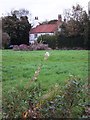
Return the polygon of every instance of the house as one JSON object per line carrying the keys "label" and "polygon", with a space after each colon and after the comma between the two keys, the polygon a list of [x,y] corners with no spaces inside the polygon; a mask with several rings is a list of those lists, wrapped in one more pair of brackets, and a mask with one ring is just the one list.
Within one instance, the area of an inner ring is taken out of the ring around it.
{"label": "house", "polygon": [[60,25],[61,27],[62,23],[62,20],[61,15],[58,15],[58,20],[56,20],[53,22],[46,23],[42,24],[40,24],[34,27],[30,30],[29,37],[29,41],[30,43],[34,43],[38,38],[39,36],[48,34],[49,35],[54,35],[57,31],[61,31]]}

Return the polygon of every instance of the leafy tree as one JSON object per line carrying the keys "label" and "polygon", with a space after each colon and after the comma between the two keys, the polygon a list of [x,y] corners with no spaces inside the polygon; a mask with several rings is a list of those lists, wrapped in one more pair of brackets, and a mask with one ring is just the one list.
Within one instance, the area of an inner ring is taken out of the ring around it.
{"label": "leafy tree", "polygon": [[72,6],[72,9],[66,10],[65,13],[65,17],[66,21],[63,23],[61,27],[62,27],[62,34],[61,32],[62,35],[71,36],[79,36],[77,35],[82,36],[83,36],[84,40],[84,45],[86,48],[88,41],[88,28],[89,18],[85,10],[83,10],[83,9],[78,3],[76,6]]}
{"label": "leafy tree", "polygon": [[68,35],[73,35],[82,34],[86,34],[83,32],[85,32],[88,21],[88,16],[86,12],[87,11],[84,11],[82,7],[78,4],[76,6],[72,6],[72,7],[71,11],[70,9],[66,11],[65,12],[65,17],[67,22],[66,29],[68,33]]}
{"label": "leafy tree", "polygon": [[31,27],[31,25],[28,20],[28,17],[26,16],[29,12],[28,11],[24,9],[19,9],[21,10],[17,10],[11,11],[11,15],[3,17],[2,18],[2,28],[3,32],[4,32],[8,33],[11,39],[10,40],[10,44],[14,44],[13,45],[15,44],[19,44],[17,45],[22,44],[29,44],[29,31]]}

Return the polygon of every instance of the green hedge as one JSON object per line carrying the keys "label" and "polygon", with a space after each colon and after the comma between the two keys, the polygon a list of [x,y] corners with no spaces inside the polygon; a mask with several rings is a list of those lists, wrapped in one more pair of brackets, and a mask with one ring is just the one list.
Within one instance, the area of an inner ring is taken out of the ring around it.
{"label": "green hedge", "polygon": [[38,39],[38,42],[42,41],[43,43],[48,44],[50,48],[55,49],[58,44],[57,41],[57,36],[55,35],[42,35],[44,36],[40,36]]}
{"label": "green hedge", "polygon": [[84,37],[79,35],[77,36],[68,36],[68,37],[60,35],[51,35],[53,36],[49,35],[42,35],[44,36],[40,36],[38,39],[38,43],[39,42],[42,40],[43,43],[47,43],[49,46],[50,47],[53,49],[59,48],[60,49],[67,48],[67,49],[82,48],[88,49],[88,42],[87,40],[86,42]]}
{"label": "green hedge", "polygon": [[58,44],[59,49],[60,48],[64,48],[64,47],[72,49],[75,48],[80,48],[78,47],[82,48],[86,48],[87,46],[84,41],[84,37],[79,35],[77,36],[67,36],[69,37],[62,36],[58,36],[58,40],[57,38]]}

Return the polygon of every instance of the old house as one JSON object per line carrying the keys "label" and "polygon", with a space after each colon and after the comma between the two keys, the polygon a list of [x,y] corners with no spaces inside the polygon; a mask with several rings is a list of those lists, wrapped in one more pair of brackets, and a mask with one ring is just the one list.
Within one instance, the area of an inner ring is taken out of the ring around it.
{"label": "old house", "polygon": [[60,25],[61,27],[62,23],[62,19],[61,15],[58,15],[58,20],[56,20],[53,22],[51,22],[43,24],[39,24],[31,29],[29,35],[29,42],[31,43],[35,43],[33,42],[37,40],[39,36],[48,34],[49,35],[54,35],[57,31],[61,31]]}

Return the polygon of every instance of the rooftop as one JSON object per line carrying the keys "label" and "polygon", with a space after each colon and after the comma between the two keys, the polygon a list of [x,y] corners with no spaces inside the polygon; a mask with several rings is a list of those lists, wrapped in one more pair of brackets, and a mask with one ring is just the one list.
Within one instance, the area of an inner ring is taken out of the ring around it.
{"label": "rooftop", "polygon": [[32,29],[31,30],[30,32],[31,34],[36,33],[54,33],[57,29],[57,24],[41,24],[43,25],[39,25]]}

